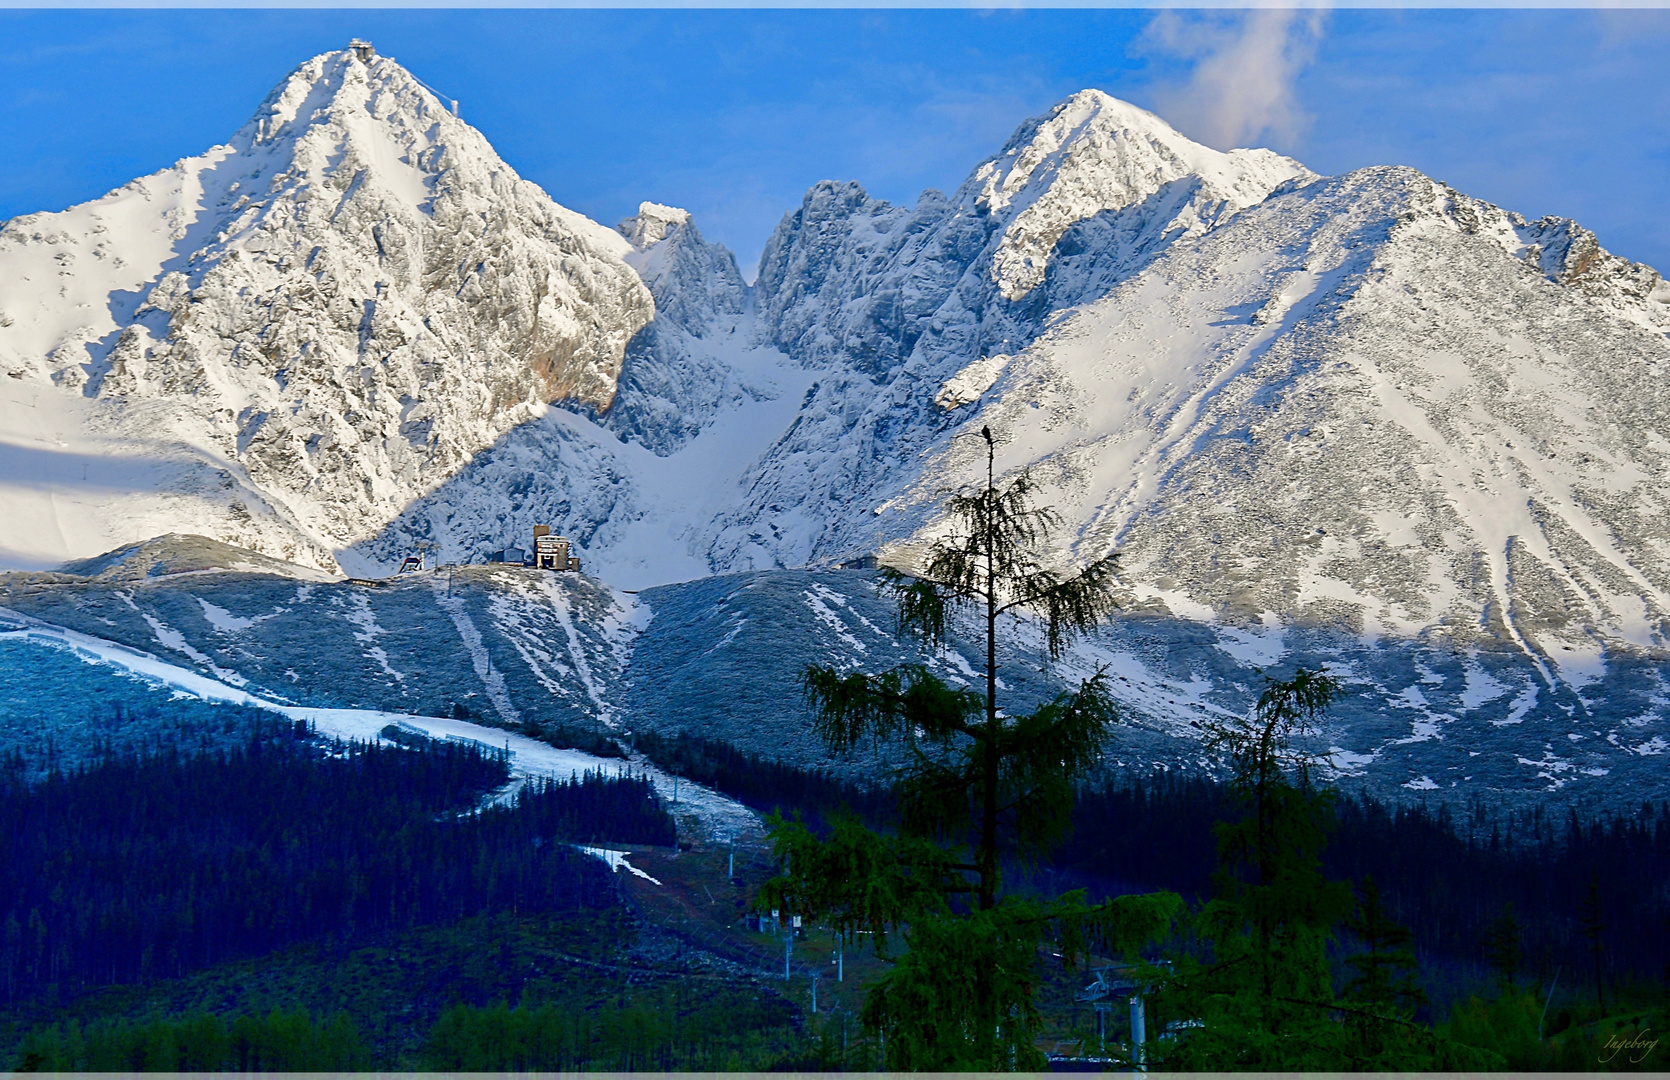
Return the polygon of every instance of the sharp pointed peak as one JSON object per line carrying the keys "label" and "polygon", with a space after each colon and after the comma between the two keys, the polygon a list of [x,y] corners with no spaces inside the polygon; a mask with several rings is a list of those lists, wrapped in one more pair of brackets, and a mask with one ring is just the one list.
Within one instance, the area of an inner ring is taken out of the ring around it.
{"label": "sharp pointed peak", "polygon": [[347,48],[320,53],[300,63],[277,84],[259,106],[246,130],[254,142],[265,142],[280,134],[303,127],[340,105],[367,107],[380,119],[399,111],[418,123],[446,122],[443,117],[458,118],[458,102],[442,94],[390,56],[377,55],[370,42],[355,38]]}
{"label": "sharp pointed peak", "polygon": [[1123,117],[1170,126],[1158,115],[1135,104],[1096,88],[1085,88],[1057,102],[1050,110],[1052,115],[1075,110],[1096,110],[1112,117]]}
{"label": "sharp pointed peak", "polygon": [[1170,147],[1187,154],[1196,150],[1217,153],[1187,137],[1156,113],[1096,88],[1085,88],[1057,102],[1044,112],[1023,122],[1003,149],[1002,154],[1011,156],[1042,141],[1053,149],[1078,141],[1093,132],[1105,135],[1121,132]]}
{"label": "sharp pointed peak", "polygon": [[[959,193],[960,202],[1006,219],[1003,238],[993,256],[993,278],[1008,299],[1017,301],[1042,282],[1055,244],[1070,224],[1106,211],[1117,211],[1144,201],[1171,183],[1193,177],[1208,203],[1221,203],[1234,211],[1262,200],[1274,187],[1296,176],[1311,176],[1302,165],[1266,150],[1221,152],[1187,138],[1154,113],[1091,87],[1074,94],[1020,125],[1003,149],[979,165]],[[1196,214],[1190,220],[1204,229],[1206,219]]]}

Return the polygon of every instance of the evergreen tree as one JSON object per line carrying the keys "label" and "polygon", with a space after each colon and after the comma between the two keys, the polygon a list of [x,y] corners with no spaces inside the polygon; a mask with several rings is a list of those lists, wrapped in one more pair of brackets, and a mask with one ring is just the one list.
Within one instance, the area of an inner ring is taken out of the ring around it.
{"label": "evergreen tree", "polygon": [[1347,1015],[1346,1027],[1359,1041],[1357,1053],[1361,1061],[1394,1064],[1383,1060],[1390,1050],[1408,1053],[1408,1030],[1398,1031],[1398,1022],[1411,1018],[1417,1007],[1426,1003],[1426,996],[1415,982],[1416,963],[1411,930],[1388,917],[1373,877],[1365,877],[1359,887],[1357,909],[1342,925],[1363,943],[1366,951],[1345,959],[1354,974],[1345,987],[1345,999],[1362,1005],[1361,1010]]}
{"label": "evergreen tree", "polygon": [[950,535],[932,544],[920,576],[887,567],[883,572],[897,599],[899,628],[934,648],[945,644],[949,622],[958,612],[975,615],[981,626],[984,649],[981,692],[952,687],[920,665],[906,665],[878,675],[809,667],[804,684],[818,711],[818,734],[834,752],[847,753],[865,737],[887,742],[903,734],[911,758],[899,777],[898,797],[906,829],[918,835],[972,841],[975,894],[981,910],[993,908],[999,890],[1003,832],[1027,854],[1043,850],[1065,832],[1075,782],[1095,766],[1116,714],[1101,672],[1044,706],[1020,717],[1006,717],[998,705],[998,640],[1004,617],[1030,613],[1039,619],[1050,658],[1057,659],[1076,636],[1090,631],[1118,608],[1113,593],[1118,556],[1103,557],[1071,576],[1042,565],[1041,550],[1060,520],[1052,510],[1032,506],[1033,482],[1025,471],[1001,489],[994,480],[995,444],[988,427],[980,429],[988,448],[988,481],[977,493],[952,496],[947,505]]}
{"label": "evergreen tree", "polygon": [[[1319,856],[1333,821],[1334,792],[1318,790],[1310,781],[1317,759],[1296,742],[1316,733],[1319,714],[1342,693],[1340,683],[1330,675],[1299,668],[1290,681],[1269,680],[1251,717],[1206,725],[1206,748],[1227,751],[1232,770],[1231,789],[1251,812],[1242,821],[1218,826],[1220,868],[1217,885],[1223,906],[1212,918],[1240,922],[1250,930],[1261,989],[1268,999],[1284,981],[1288,992],[1309,995],[1331,994],[1326,979],[1317,982],[1316,967],[1327,929],[1350,908],[1350,893],[1345,883],[1325,881]],[[1297,962],[1301,953],[1312,971],[1301,977],[1297,966],[1280,971],[1284,958]]]}
{"label": "evergreen tree", "polygon": [[890,1068],[1032,1068],[1044,1064],[1032,1042],[1039,1022],[1032,1000],[1039,942],[1056,936],[1068,961],[1088,946],[1128,951],[1163,934],[1182,903],[1169,892],[1087,906],[1079,893],[1040,903],[1000,898],[1002,857],[1036,857],[1067,832],[1076,783],[1098,764],[1116,713],[1100,672],[1036,710],[1012,717],[1000,709],[997,691],[999,630],[1034,616],[1051,659],[1114,611],[1115,556],[1098,560],[1073,575],[1043,565],[1044,543],[1059,521],[1053,512],[1031,505],[1035,486],[1024,472],[1001,488],[995,483],[995,439],[982,427],[989,455],[984,487],[948,500],[949,534],[931,546],[919,575],[884,570],[897,601],[900,630],[939,648],[956,614],[974,615],[984,631],[983,690],[953,687],[918,664],[875,674],[809,667],[804,682],[818,713],[817,732],[833,752],[847,754],[864,739],[900,747],[906,762],[895,775],[899,835],[882,836],[849,819],[838,824],[826,843],[799,824],[774,820],[775,840],[787,872],[769,884],[762,903],[826,920],[840,933],[907,925],[907,953],[870,993],[862,1013],[867,1025],[883,1033]]}
{"label": "evergreen tree", "polygon": [[1364,952],[1347,958],[1346,963],[1355,973],[1345,988],[1346,998],[1406,1015],[1427,999],[1413,979],[1417,964],[1413,949],[1413,936],[1409,929],[1391,919],[1385,911],[1378,888],[1372,877],[1365,877],[1360,885],[1357,910],[1344,923],[1345,929],[1358,937],[1366,947]]}
{"label": "evergreen tree", "polygon": [[1580,908],[1581,930],[1589,942],[1594,971],[1597,1005],[1603,1013],[1605,1008],[1602,980],[1602,935],[1605,929],[1600,899],[1598,870],[1591,868],[1586,894]]}
{"label": "evergreen tree", "polygon": [[1212,947],[1209,961],[1180,956],[1168,1008],[1203,1019],[1204,1029],[1185,1040],[1173,1064],[1196,1069],[1336,1069],[1345,1055],[1342,1029],[1330,1018],[1335,996],[1325,950],[1333,925],[1351,909],[1350,891],[1344,883],[1324,879],[1319,855],[1332,821],[1333,793],[1319,791],[1309,782],[1316,760],[1296,742],[1315,732],[1317,717],[1341,692],[1334,677],[1301,669],[1288,681],[1269,680],[1252,717],[1204,725],[1207,747],[1228,752],[1232,791],[1247,811],[1241,821],[1217,825],[1219,869],[1215,877],[1217,895],[1198,915],[1198,934]]}
{"label": "evergreen tree", "polygon": [[[1346,883],[1325,878],[1320,855],[1334,822],[1335,793],[1317,788],[1311,778],[1319,759],[1303,743],[1317,733],[1320,713],[1342,693],[1340,683],[1328,674],[1300,669],[1288,681],[1269,680],[1251,717],[1205,725],[1207,745],[1228,752],[1232,790],[1247,811],[1241,821],[1218,825],[1217,895],[1196,917],[1197,934],[1210,948],[1208,955],[1181,954],[1159,1005],[1168,1012],[1201,1020],[1168,1058],[1166,1066],[1194,1070],[1328,1071],[1481,1069],[1500,1065],[1500,1058],[1440,1036],[1409,1017],[1421,998],[1410,976],[1414,966],[1410,932],[1388,918],[1371,881],[1356,905]],[[1369,953],[1346,961],[1356,973],[1343,1000],[1335,997],[1326,948],[1334,928],[1356,909],[1347,925],[1369,945]]]}
{"label": "evergreen tree", "polygon": [[1522,954],[1521,939],[1521,930],[1511,902],[1506,902],[1487,930],[1484,945],[1485,958],[1497,975],[1505,991],[1515,987]]}

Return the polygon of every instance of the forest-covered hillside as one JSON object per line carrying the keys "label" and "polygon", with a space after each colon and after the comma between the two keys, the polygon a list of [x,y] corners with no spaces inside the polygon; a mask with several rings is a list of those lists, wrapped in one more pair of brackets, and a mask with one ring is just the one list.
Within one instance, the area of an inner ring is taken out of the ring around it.
{"label": "forest-covered hillside", "polygon": [[[740,933],[742,908],[715,908],[709,937],[689,938],[577,846],[635,845],[679,855],[670,807],[624,763],[622,778],[531,782],[512,792],[501,756],[480,744],[438,743],[394,726],[376,744],[336,744],[269,712],[199,702],[57,650],[2,640],[12,675],[1,698],[0,845],[1,1056],[46,1067],[102,1068],[115,1061],[185,1067],[755,1067],[787,1063],[854,1067],[879,1060],[849,1013],[846,1052],[833,1050],[830,1013],[814,1020],[801,962],[789,983],[759,981],[760,961]],[[1336,797],[1320,864],[1327,878],[1357,885],[1373,877],[1390,919],[1409,928],[1424,999],[1420,1024],[1492,1026],[1533,992],[1548,1001],[1547,1027],[1567,1044],[1620,1007],[1654,1009],[1670,960],[1670,804],[1650,801],[1625,814],[1386,804],[1360,794]],[[1243,812],[1232,792],[1203,771],[1111,777],[1077,793],[1069,837],[1044,860],[1006,869],[1010,894],[1047,896],[1082,887],[1091,898],[1167,889],[1201,903],[1217,894],[1214,830]],[[640,732],[631,749],[666,772],[732,796],[763,814],[799,815],[824,835],[849,811],[887,831],[896,826],[897,802],[886,786],[688,734]],[[742,905],[770,866],[769,852],[742,843],[730,892]],[[1085,1022],[1071,1002],[1074,975],[1051,975],[1062,1031]],[[1342,924],[1328,950],[1340,971],[1364,944]],[[1531,1038],[1521,1060],[1546,1066],[1554,1044]],[[667,904],[702,884],[667,879]]]}

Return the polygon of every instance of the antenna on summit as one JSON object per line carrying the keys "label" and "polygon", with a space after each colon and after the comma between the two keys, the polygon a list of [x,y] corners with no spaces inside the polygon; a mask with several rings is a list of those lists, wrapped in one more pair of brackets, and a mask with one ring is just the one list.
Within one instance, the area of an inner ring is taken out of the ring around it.
{"label": "antenna on summit", "polygon": [[371,42],[355,38],[349,42],[349,49],[355,53],[359,60],[368,64],[377,55]]}

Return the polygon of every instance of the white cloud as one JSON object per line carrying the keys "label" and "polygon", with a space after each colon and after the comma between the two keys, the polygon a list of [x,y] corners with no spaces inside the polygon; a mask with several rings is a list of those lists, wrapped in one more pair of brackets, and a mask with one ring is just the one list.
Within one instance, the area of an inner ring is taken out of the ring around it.
{"label": "white cloud", "polygon": [[1258,144],[1259,139],[1291,140],[1299,134],[1309,119],[1296,100],[1295,80],[1313,58],[1322,33],[1324,13],[1316,10],[1262,10],[1185,16],[1171,11],[1160,12],[1147,26],[1138,44],[1139,51],[1193,62],[1186,83],[1157,87],[1154,96],[1160,114],[1189,135],[1220,149]]}

